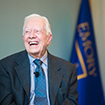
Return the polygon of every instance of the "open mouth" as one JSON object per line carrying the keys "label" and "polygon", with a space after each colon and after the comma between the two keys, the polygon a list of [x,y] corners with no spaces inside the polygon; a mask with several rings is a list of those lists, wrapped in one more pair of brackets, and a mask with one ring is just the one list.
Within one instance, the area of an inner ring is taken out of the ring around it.
{"label": "open mouth", "polygon": [[38,45],[39,42],[31,42],[28,44],[33,45]]}

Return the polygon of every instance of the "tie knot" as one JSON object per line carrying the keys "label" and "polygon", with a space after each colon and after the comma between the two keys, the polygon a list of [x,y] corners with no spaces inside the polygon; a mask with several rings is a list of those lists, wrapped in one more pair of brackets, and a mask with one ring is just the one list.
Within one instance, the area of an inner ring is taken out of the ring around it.
{"label": "tie knot", "polygon": [[38,67],[41,66],[42,62],[40,59],[35,59],[34,62]]}

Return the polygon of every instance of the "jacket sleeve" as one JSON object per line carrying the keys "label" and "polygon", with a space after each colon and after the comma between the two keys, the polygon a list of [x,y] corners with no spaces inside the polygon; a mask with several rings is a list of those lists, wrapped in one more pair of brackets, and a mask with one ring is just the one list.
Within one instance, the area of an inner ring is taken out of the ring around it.
{"label": "jacket sleeve", "polygon": [[6,71],[0,61],[0,105],[15,105],[14,101],[13,103],[13,98],[11,88],[10,78],[7,71]]}
{"label": "jacket sleeve", "polygon": [[78,97],[77,84],[77,71],[75,66],[74,69],[70,79],[68,89],[68,93],[67,97],[62,104],[63,105],[78,105]]}

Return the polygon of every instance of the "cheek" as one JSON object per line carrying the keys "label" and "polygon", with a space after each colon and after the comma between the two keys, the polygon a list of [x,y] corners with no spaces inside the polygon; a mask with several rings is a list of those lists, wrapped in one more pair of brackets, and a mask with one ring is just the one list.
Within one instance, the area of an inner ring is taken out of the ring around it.
{"label": "cheek", "polygon": [[41,37],[38,39],[42,42],[41,43],[45,44],[47,42],[47,38],[45,37]]}
{"label": "cheek", "polygon": [[44,41],[45,43],[46,46],[48,42],[48,40],[47,36]]}
{"label": "cheek", "polygon": [[26,42],[28,38],[25,36],[23,36],[24,43],[25,42]]}

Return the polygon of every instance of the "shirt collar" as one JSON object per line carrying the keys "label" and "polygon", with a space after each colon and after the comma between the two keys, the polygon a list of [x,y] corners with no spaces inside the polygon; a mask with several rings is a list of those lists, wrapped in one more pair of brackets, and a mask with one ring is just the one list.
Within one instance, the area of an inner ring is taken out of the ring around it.
{"label": "shirt collar", "polygon": [[[47,65],[47,55],[48,55],[46,50],[45,54],[39,59],[46,65]],[[31,65],[36,58],[35,58],[28,54],[28,56],[30,64]]]}
{"label": "shirt collar", "polygon": [[44,57],[43,55],[40,59],[46,66],[47,64],[47,50],[44,55]]}

